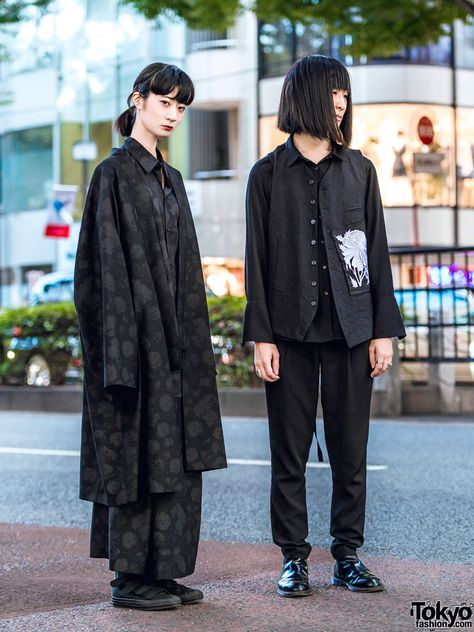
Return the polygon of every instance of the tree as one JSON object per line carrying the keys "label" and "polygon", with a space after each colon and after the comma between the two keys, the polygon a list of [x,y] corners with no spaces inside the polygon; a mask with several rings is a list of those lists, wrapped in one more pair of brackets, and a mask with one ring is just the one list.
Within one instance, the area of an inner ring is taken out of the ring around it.
{"label": "tree", "polygon": [[347,52],[357,57],[361,55],[372,57],[392,54],[401,48],[423,45],[434,42],[447,32],[447,27],[456,19],[467,21],[470,16],[474,16],[474,0],[399,0],[382,3],[378,0],[357,0],[356,5],[346,0],[250,0],[162,0],[122,0],[132,5],[147,18],[151,20],[166,16],[173,16],[183,19],[190,28],[222,30],[232,26],[239,14],[246,9],[252,10],[260,20],[270,22],[286,19],[292,22],[306,24],[317,21],[322,23],[329,35],[350,34],[353,42],[347,45]]}
{"label": "tree", "polygon": [[25,10],[32,7],[43,8],[47,6],[50,2],[50,0],[32,0],[28,1],[24,0],[0,0],[0,27],[4,25],[17,23],[25,19]]}

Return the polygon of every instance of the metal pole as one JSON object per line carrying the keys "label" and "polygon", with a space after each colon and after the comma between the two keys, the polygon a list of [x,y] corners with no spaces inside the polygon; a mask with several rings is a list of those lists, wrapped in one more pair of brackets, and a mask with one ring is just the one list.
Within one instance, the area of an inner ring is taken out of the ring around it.
{"label": "metal pole", "polygon": [[451,24],[450,34],[451,38],[451,63],[452,95],[453,121],[453,134],[454,170],[454,194],[453,221],[454,243],[455,247],[459,245],[459,203],[458,180],[458,153],[457,130],[457,96],[456,73],[456,65],[457,61],[456,52],[455,23]]}

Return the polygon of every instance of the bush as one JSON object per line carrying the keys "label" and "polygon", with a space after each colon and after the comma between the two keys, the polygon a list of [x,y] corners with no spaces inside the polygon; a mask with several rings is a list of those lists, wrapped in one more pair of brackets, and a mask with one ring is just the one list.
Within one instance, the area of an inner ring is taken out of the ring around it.
{"label": "bush", "polygon": [[217,378],[219,386],[260,386],[260,381],[256,376],[253,369],[253,350],[242,347],[241,343],[242,333],[242,322],[246,301],[245,297],[237,297],[225,296],[223,297],[209,297],[208,302],[212,342],[217,366]]}
{"label": "bush", "polygon": [[[243,314],[245,307],[245,297],[208,297],[211,334],[217,369],[218,386],[259,386],[261,381],[256,378],[253,368],[253,351],[242,347],[241,343]],[[78,321],[73,302],[41,305],[33,307],[7,308],[0,312],[0,338],[4,340],[14,338],[35,338],[35,345],[46,357],[55,351],[65,350],[76,356],[78,351]],[[5,375],[10,369],[10,364],[3,359],[0,365],[0,375]],[[71,345],[73,338],[77,343]]]}

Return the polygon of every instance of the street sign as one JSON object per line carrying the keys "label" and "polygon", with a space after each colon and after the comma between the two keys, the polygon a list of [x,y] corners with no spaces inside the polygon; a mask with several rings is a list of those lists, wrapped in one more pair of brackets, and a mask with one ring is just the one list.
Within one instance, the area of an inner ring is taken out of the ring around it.
{"label": "street sign", "polygon": [[53,192],[48,207],[48,217],[44,232],[44,237],[55,238],[59,238],[68,239],[70,232],[70,226],[72,222],[72,216],[77,193],[79,187],[75,185],[54,185]]}
{"label": "street sign", "polygon": [[440,152],[430,152],[432,153],[415,152],[413,155],[413,171],[416,173],[429,173],[435,175],[443,175],[446,173],[446,169],[441,165],[447,154]]}
{"label": "street sign", "polygon": [[420,139],[422,143],[426,145],[430,145],[433,141],[434,137],[434,129],[432,121],[428,117],[424,116],[419,119],[418,125],[418,134]]}

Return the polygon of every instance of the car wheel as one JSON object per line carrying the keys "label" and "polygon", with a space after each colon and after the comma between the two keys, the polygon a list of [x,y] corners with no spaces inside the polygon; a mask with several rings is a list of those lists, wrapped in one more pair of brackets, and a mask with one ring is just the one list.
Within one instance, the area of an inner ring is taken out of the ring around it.
{"label": "car wheel", "polygon": [[25,380],[27,385],[32,386],[49,386],[51,383],[51,370],[47,361],[42,355],[33,355],[29,360],[26,366],[25,373]]}

